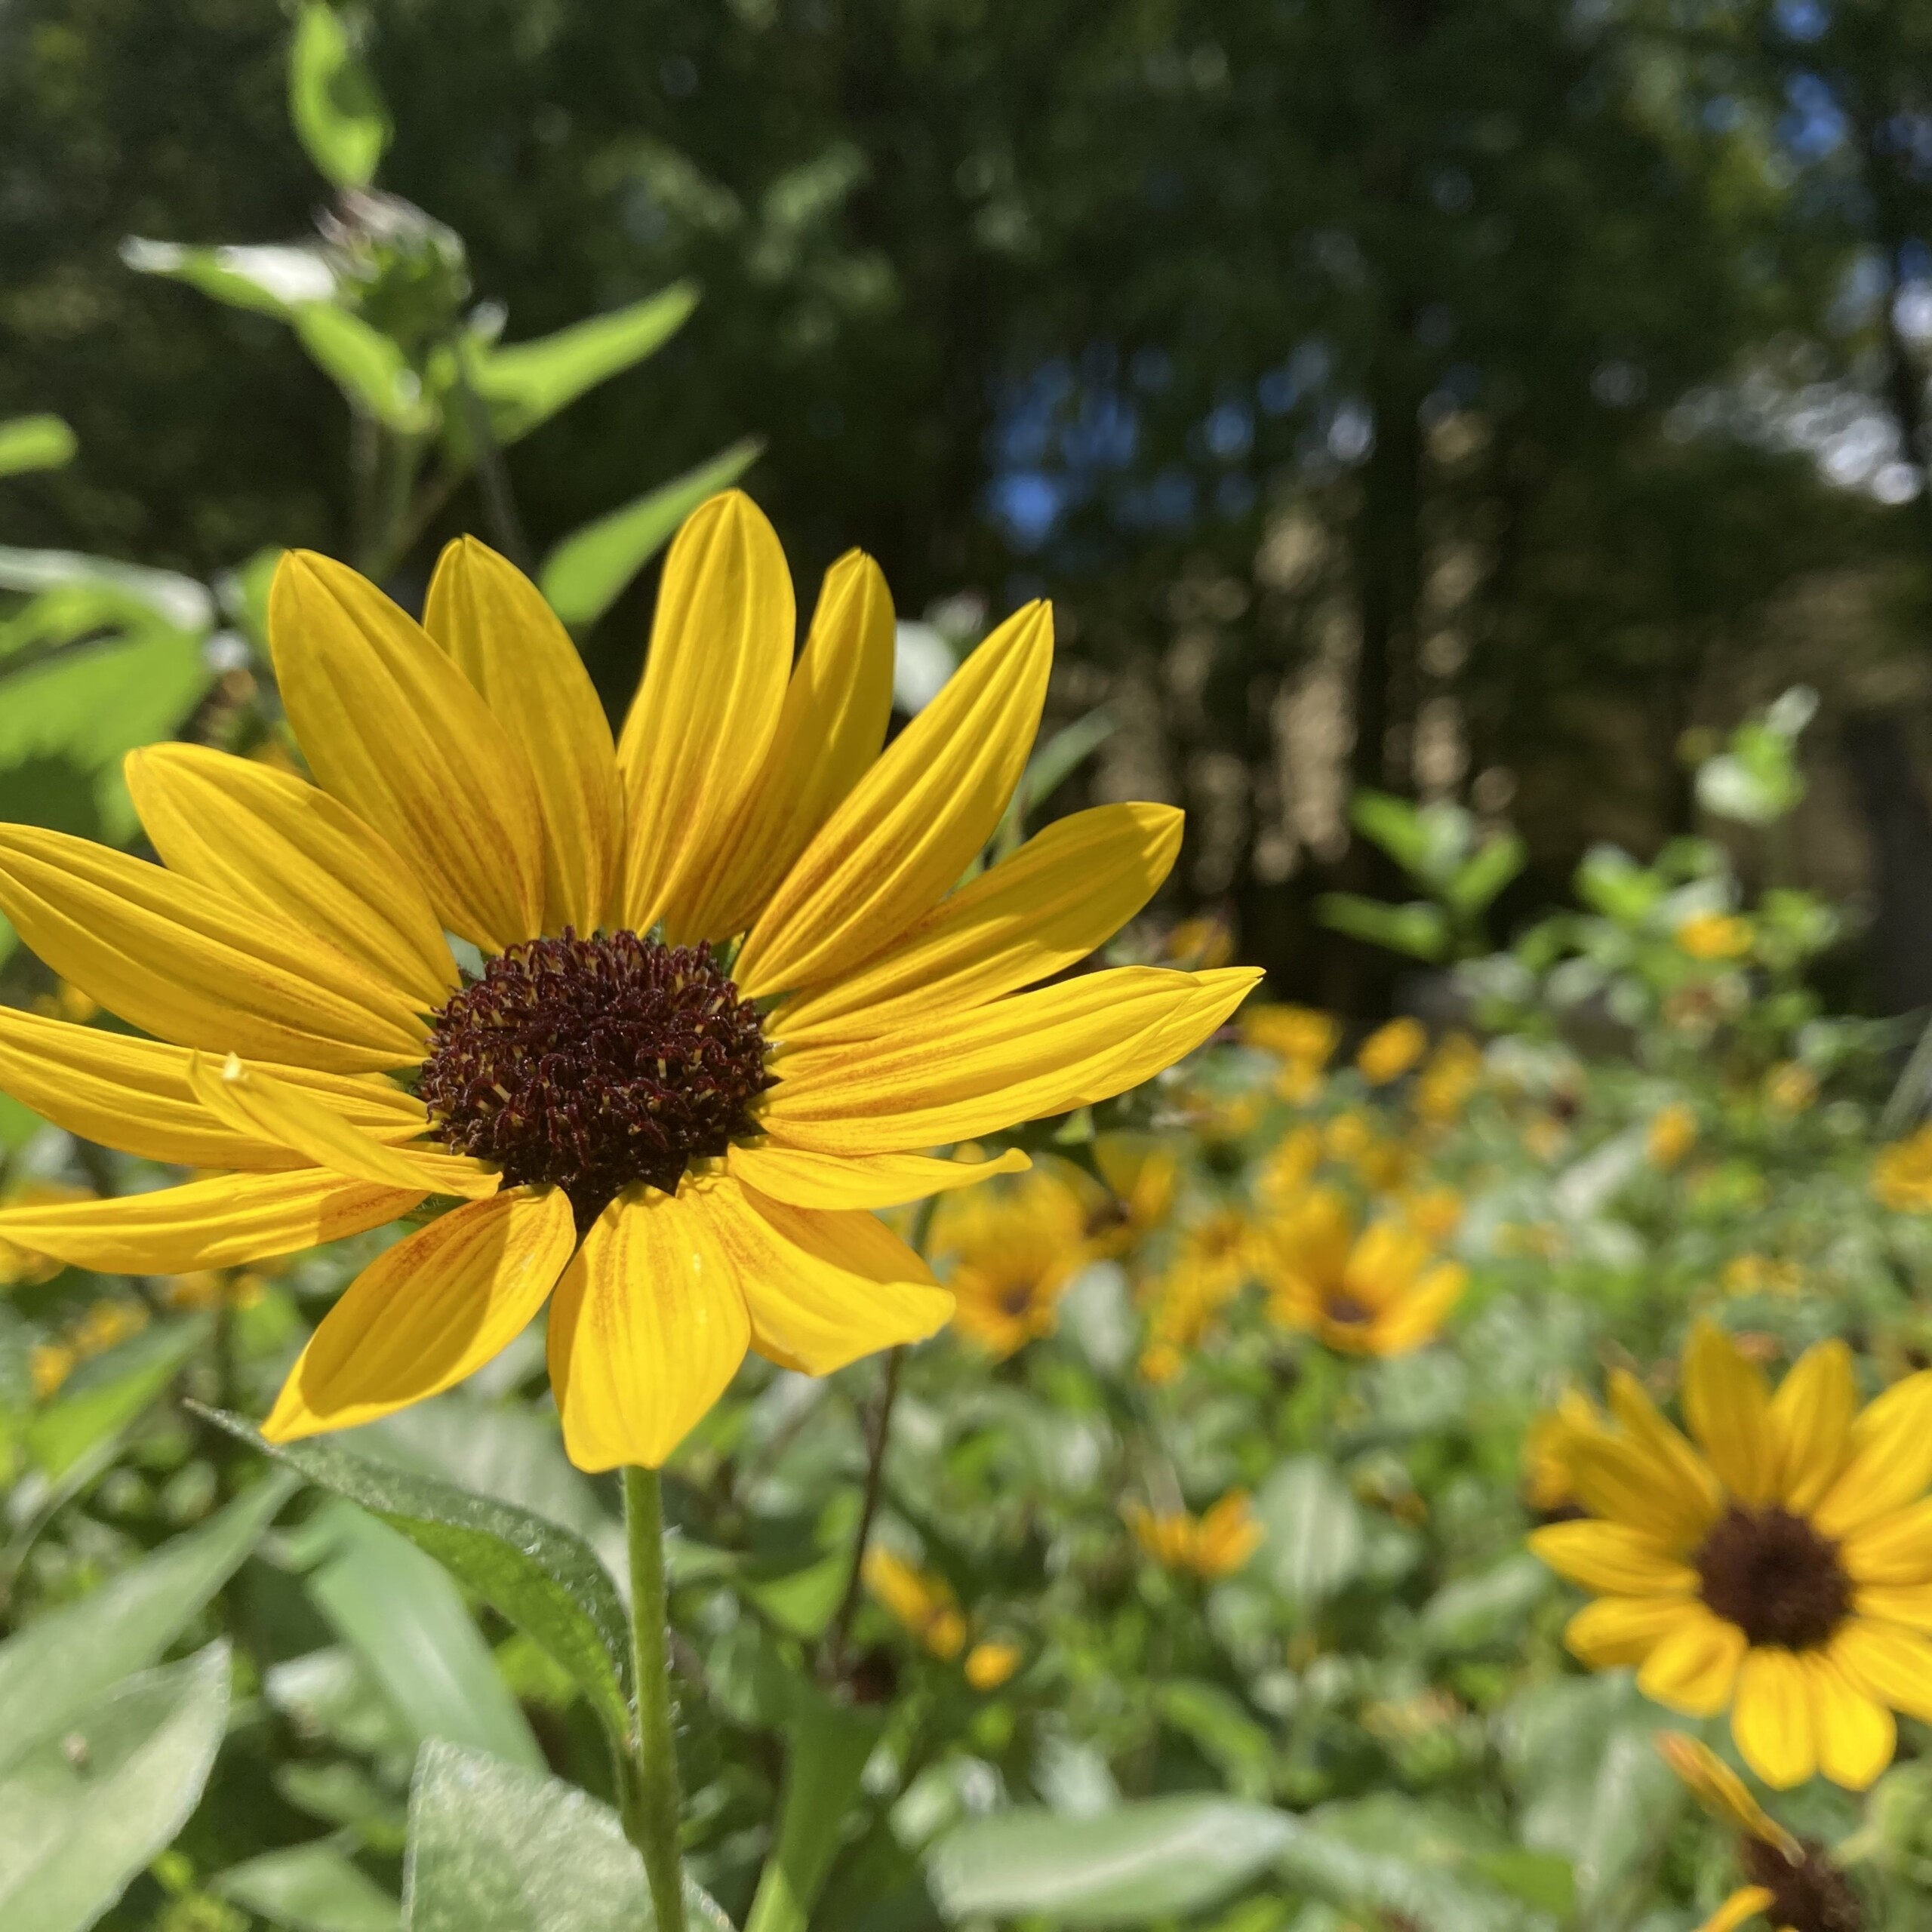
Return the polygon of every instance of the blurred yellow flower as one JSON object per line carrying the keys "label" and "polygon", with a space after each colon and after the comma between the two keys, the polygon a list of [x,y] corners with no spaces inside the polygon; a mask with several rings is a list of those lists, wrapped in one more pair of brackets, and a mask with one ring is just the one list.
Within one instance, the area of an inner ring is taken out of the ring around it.
{"label": "blurred yellow flower", "polygon": [[1346,1201],[1334,1189],[1319,1188],[1310,1191],[1299,1206],[1264,1224],[1256,1247],[1259,1272],[1270,1294],[1270,1312],[1284,1324],[1311,1332],[1339,1353],[1387,1356],[1408,1352],[1431,1340],[1464,1289],[1467,1274],[1458,1263],[1437,1259],[1429,1241],[1414,1229],[1386,1220],[1360,1229]]}
{"label": "blurred yellow flower", "polygon": [[1198,1518],[1186,1509],[1155,1512],[1135,1500],[1124,1505],[1123,1515],[1143,1552],[1166,1569],[1190,1572],[1209,1580],[1236,1574],[1247,1564],[1264,1539],[1263,1528],[1254,1515],[1247,1492],[1238,1489],[1227,1493]]}
{"label": "blurred yellow flower", "polygon": [[1230,922],[1220,914],[1208,914],[1180,921],[1167,931],[1161,943],[1161,955],[1166,962],[1193,971],[1225,967],[1234,954],[1234,936]]}
{"label": "blurred yellow flower", "polygon": [[158,1285],[162,1299],[170,1309],[180,1312],[203,1310],[224,1306],[240,1311],[258,1306],[266,1294],[266,1277],[274,1271],[272,1265],[260,1269],[232,1271],[208,1269],[164,1278]]}
{"label": "blurred yellow flower", "polygon": [[1874,1160],[1871,1184],[1874,1196],[1887,1209],[1901,1212],[1932,1211],[1932,1123],[1927,1123],[1908,1137],[1882,1149]]}
{"label": "blurred yellow flower", "polygon": [[1401,1077],[1420,1060],[1428,1044],[1426,1030],[1414,1018],[1404,1017],[1391,1020],[1370,1035],[1362,1043],[1355,1056],[1355,1066],[1371,1085],[1385,1085]]}
{"label": "blurred yellow flower", "polygon": [[1217,1208],[1185,1225],[1180,1231],[1171,1272],[1189,1281],[1200,1294],[1218,1305],[1235,1294],[1251,1275],[1254,1265],[1254,1225],[1247,1216],[1233,1208]]}
{"label": "blurred yellow flower", "polygon": [[1522,1138],[1525,1150],[1537,1161],[1547,1164],[1558,1159],[1567,1147],[1570,1137],[1567,1126],[1554,1115],[1545,1114],[1531,1120],[1524,1128]]}
{"label": "blurred yellow flower", "polygon": [[1186,1356],[1182,1346],[1177,1341],[1164,1337],[1149,1341],[1143,1348],[1136,1367],[1141,1380],[1152,1387],[1164,1387],[1177,1379],[1185,1365]]}
{"label": "blurred yellow flower", "polygon": [[974,1644],[965,1658],[963,1669],[968,1684],[975,1690],[987,1693],[1011,1678],[1023,1660],[1023,1652],[1018,1645],[1003,1640],[986,1638]]}
{"label": "blurred yellow flower", "polygon": [[1266,1156],[1255,1177],[1254,1193],[1259,1204],[1277,1211],[1287,1208],[1305,1189],[1322,1156],[1324,1138],[1319,1128],[1306,1121],[1292,1128]]}
{"label": "blurred yellow flower", "polygon": [[1764,1293],[1788,1297],[1799,1294],[1804,1285],[1804,1272],[1800,1263],[1752,1253],[1733,1257],[1721,1272],[1720,1284],[1725,1294],[1734,1297]]}
{"label": "blurred yellow flower", "polygon": [[1797,1786],[1817,1772],[1848,1789],[1867,1789],[1894,1758],[1896,1710],[1932,1718],[1932,1371],[1906,1377],[1860,1412],[1853,1356],[1841,1340],[1820,1343],[1795,1364],[1774,1396],[1761,1371],[1707,1320],[1694,1327],[1683,1354],[1682,1401],[1689,1438],[1663,1418],[1634,1376],[1614,1371],[1608,1391],[1612,1417],[1578,1432],[1569,1450],[1576,1498],[1589,1517],[1534,1531],[1530,1545],[1551,1567],[1594,1593],[1565,1631],[1568,1647],[1592,1669],[1636,1665],[1644,1694],[1684,1715],[1706,1718],[1729,1709],[1732,1737],[1748,1767],[1774,1789]]}
{"label": "blurred yellow flower", "polygon": [[1815,1074],[1798,1062],[1785,1062],[1772,1069],[1766,1077],[1764,1091],[1764,1103],[1768,1110],[1779,1115],[1793,1115],[1808,1109],[1818,1097],[1819,1084]]}
{"label": "blurred yellow flower", "polygon": [[1645,1136],[1646,1156],[1654,1166],[1667,1170],[1677,1165],[1696,1144],[1700,1131],[1695,1112],[1685,1103],[1673,1101],[1662,1106],[1651,1118]]}
{"label": "blurred yellow flower", "polygon": [[29,1368],[35,1399],[45,1401],[57,1391],[78,1364],[78,1358],[74,1349],[60,1343],[43,1343],[35,1345],[29,1352]]}
{"label": "blurred yellow flower", "polygon": [[944,1580],[925,1572],[888,1549],[875,1546],[868,1549],[862,1567],[866,1586],[886,1610],[936,1657],[947,1662],[958,1656],[966,1641],[968,1626],[953,1592]]}
{"label": "blurred yellow flower", "polygon": [[1781,1932],[1838,1932],[1838,1928],[1856,1928],[1865,1921],[1858,1899],[1842,1871],[1815,1844],[1801,1841],[1764,1811],[1739,1776],[1702,1742],[1681,1731],[1660,1731],[1654,1740],[1660,1754],[1709,1814],[1740,1833],[1739,1857],[1747,1883],[1733,1890],[1700,1929],[1700,1932],[1730,1932],[1761,1915]]}
{"label": "blurred yellow flower", "polygon": [[1174,1202],[1180,1163],[1172,1148],[1146,1136],[1110,1133],[1097,1137],[1093,1146],[1094,1161],[1106,1184],[1104,1189],[1084,1177],[1088,1184],[1082,1194],[1085,1235],[1090,1254],[1115,1257],[1131,1252],[1168,1220]]}
{"label": "blurred yellow flower", "polygon": [[1312,1062],[1318,1066],[1325,1064],[1340,1042],[1340,1023],[1330,1014],[1315,1009],[1289,1004],[1272,1003],[1248,1008],[1240,1014],[1237,1023],[1241,1038],[1247,1044],[1273,1053],[1286,1060]]}
{"label": "blurred yellow flower", "polygon": [[1601,1430],[1602,1420],[1593,1404],[1579,1391],[1567,1390],[1555,1408],[1535,1418],[1525,1433],[1522,1451],[1524,1498],[1532,1509],[1547,1514],[1575,1508],[1574,1457],[1575,1444]]}
{"label": "blurred yellow flower", "polygon": [[144,1330],[149,1319],[146,1309],[139,1303],[122,1298],[102,1298],[90,1304],[68,1336],[72,1344],[83,1358],[103,1353]]}
{"label": "blurred yellow flower", "polygon": [[1379,1133],[1368,1116],[1359,1111],[1340,1115],[1329,1123],[1323,1142],[1324,1150],[1331,1160],[1352,1168],[1372,1192],[1392,1191],[1402,1186],[1415,1161],[1414,1151],[1399,1140]]}
{"label": "blurred yellow flower", "polygon": [[1434,1125],[1447,1125],[1457,1118],[1480,1082],[1482,1066],[1481,1050],[1468,1035],[1457,1031],[1444,1036],[1417,1079],[1413,1103],[1417,1116]]}
{"label": "blurred yellow flower", "polygon": [[1675,937],[1678,947],[1693,958],[1707,962],[1738,958],[1750,952],[1755,937],[1750,921],[1737,915],[1706,912],[1693,915],[1678,928]]}
{"label": "blurred yellow flower", "polygon": [[931,1247],[934,1257],[952,1260],[946,1284],[955,1297],[952,1327],[995,1358],[1003,1359],[1056,1327],[1058,1300],[1088,1258],[1082,1203],[1069,1187],[1050,1173],[1037,1170],[1011,1186],[957,1192],[943,1199],[934,1217]]}
{"label": "blurred yellow flower", "polygon": [[1447,1239],[1460,1224],[1465,1211],[1464,1201],[1457,1190],[1444,1185],[1417,1190],[1402,1198],[1398,1207],[1402,1220],[1426,1240],[1437,1244]]}

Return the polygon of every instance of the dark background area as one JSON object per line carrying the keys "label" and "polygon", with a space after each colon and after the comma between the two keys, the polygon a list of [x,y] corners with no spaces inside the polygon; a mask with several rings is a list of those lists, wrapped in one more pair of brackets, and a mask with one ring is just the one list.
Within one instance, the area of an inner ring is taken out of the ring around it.
{"label": "dark background area", "polygon": [[[1592,839],[1648,849],[1694,822],[1687,755],[1792,681],[1821,691],[1807,753],[1813,793],[1777,864],[1871,915],[1846,979],[1881,1009],[1932,1001],[1932,841],[1923,804],[1932,550],[1921,425],[1932,307],[1932,6],[1918,0],[1654,5],[1645,0],[709,0],[609,8],[569,0],[382,0],[368,14],[368,57],[397,127],[380,181],[462,235],[475,299],[503,303],[514,341],[694,277],[703,302],[663,352],[548,422],[509,456],[517,515],[536,549],[743,433],[768,442],[747,482],[785,537],[802,589],[848,543],[879,556],[905,617],[966,593],[994,616],[1044,591],[1062,614],[1056,721],[1106,702],[1121,727],[1063,796],[1164,795],[1189,807],[1190,835],[1168,910],[1222,908],[1282,990],[1371,1015],[1392,997],[1392,967],[1312,921],[1318,892],[1383,884],[1341,817],[1349,782],[1462,801],[1522,829],[1534,855],[1497,924],[1556,898]],[[0,6],[0,416],[54,410],[79,432],[82,458],[63,472],[0,481],[0,542],[81,549],[208,577],[269,543],[350,549],[343,401],[282,325],[124,266],[122,238],[272,242],[310,234],[329,195],[288,128],[285,15],[269,0],[6,0]],[[652,589],[648,574],[584,641],[614,709],[635,678]],[[466,488],[392,577],[409,601],[444,537],[488,520]]]}

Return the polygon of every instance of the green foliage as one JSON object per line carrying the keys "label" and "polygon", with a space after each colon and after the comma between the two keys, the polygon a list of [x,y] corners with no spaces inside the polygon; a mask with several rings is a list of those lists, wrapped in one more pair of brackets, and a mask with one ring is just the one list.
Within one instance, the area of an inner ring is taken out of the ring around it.
{"label": "green foliage", "polygon": [[393,131],[378,90],[358,55],[351,29],[342,14],[325,0],[303,0],[297,14],[288,72],[290,118],[303,146],[319,171],[338,189],[364,189],[371,186]]}

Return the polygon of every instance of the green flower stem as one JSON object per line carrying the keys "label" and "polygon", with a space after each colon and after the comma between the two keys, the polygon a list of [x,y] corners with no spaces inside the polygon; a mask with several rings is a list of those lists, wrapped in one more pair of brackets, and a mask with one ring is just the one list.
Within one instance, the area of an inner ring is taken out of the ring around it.
{"label": "green flower stem", "polygon": [[627,1834],[643,1857],[659,1932],[686,1932],[679,1835],[681,1796],[670,1706],[662,1501],[660,1478],[655,1470],[628,1466],[622,1472],[632,1595],[631,1608],[635,1696],[632,1776],[626,1782],[623,1820]]}

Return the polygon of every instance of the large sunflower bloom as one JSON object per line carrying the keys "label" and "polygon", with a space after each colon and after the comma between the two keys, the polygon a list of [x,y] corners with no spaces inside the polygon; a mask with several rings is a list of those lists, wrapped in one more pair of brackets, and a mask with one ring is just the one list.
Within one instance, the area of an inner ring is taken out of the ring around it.
{"label": "large sunflower bloom", "polygon": [[[694,514],[667,559],[644,679],[616,743],[568,636],[526,579],[472,540],[444,552],[420,625],[347,568],[307,552],[284,559],[271,594],[270,641],[286,712],[315,783],[189,745],[134,754],[128,781],[159,866],[47,829],[0,826],[0,909],[51,968],[148,1038],[0,1011],[0,1087],[77,1135],[211,1175],[132,1198],[0,1212],[0,1241],[94,1269],[170,1274],[251,1263],[378,1226],[441,1197],[462,1202],[392,1246],[354,1281],[303,1352],[266,1426],[278,1441],[366,1421],[451,1386],[499,1352],[550,1297],[549,1362],[569,1454],[583,1468],[660,1464],[729,1383],[747,1349],[814,1374],[939,1327],[952,1306],[918,1257],[869,1212],[1026,1164],[937,1160],[924,1152],[1097,1101],[1146,1079],[1211,1034],[1257,976],[1123,968],[1039,984],[1089,953],[1146,903],[1174,857],[1180,814],[1160,805],[1115,804],[1065,818],[955,891],[999,820],[1035,737],[1051,654],[1050,614],[1030,605],[998,628],[888,749],[893,614],[877,566],[854,552],[832,566],[795,668],[793,590],[776,536],[746,498],[727,494]],[[476,949],[481,971],[460,968],[448,935]]]}
{"label": "large sunflower bloom", "polygon": [[1694,1328],[1684,1355],[1683,1404],[1693,1443],[1661,1416],[1632,1376],[1611,1377],[1609,1418],[1573,1418],[1565,1444],[1573,1495],[1592,1519],[1555,1524],[1534,1532],[1531,1546],[1554,1568],[1598,1594],[1569,1623],[1568,1647],[1592,1669],[1635,1664],[1644,1694],[1681,1713],[1706,1718],[1729,1708],[1734,1743],[1749,1767],[1773,1788],[1790,1788],[1819,1771],[1843,1786],[1866,1789],[1892,1760],[1897,1711],[1932,1718],[1932,1371],[1908,1377],[1860,1411],[1850,1350],[1835,1340],[1807,1351],[1773,1395],[1762,1374],[1707,1321]]}

